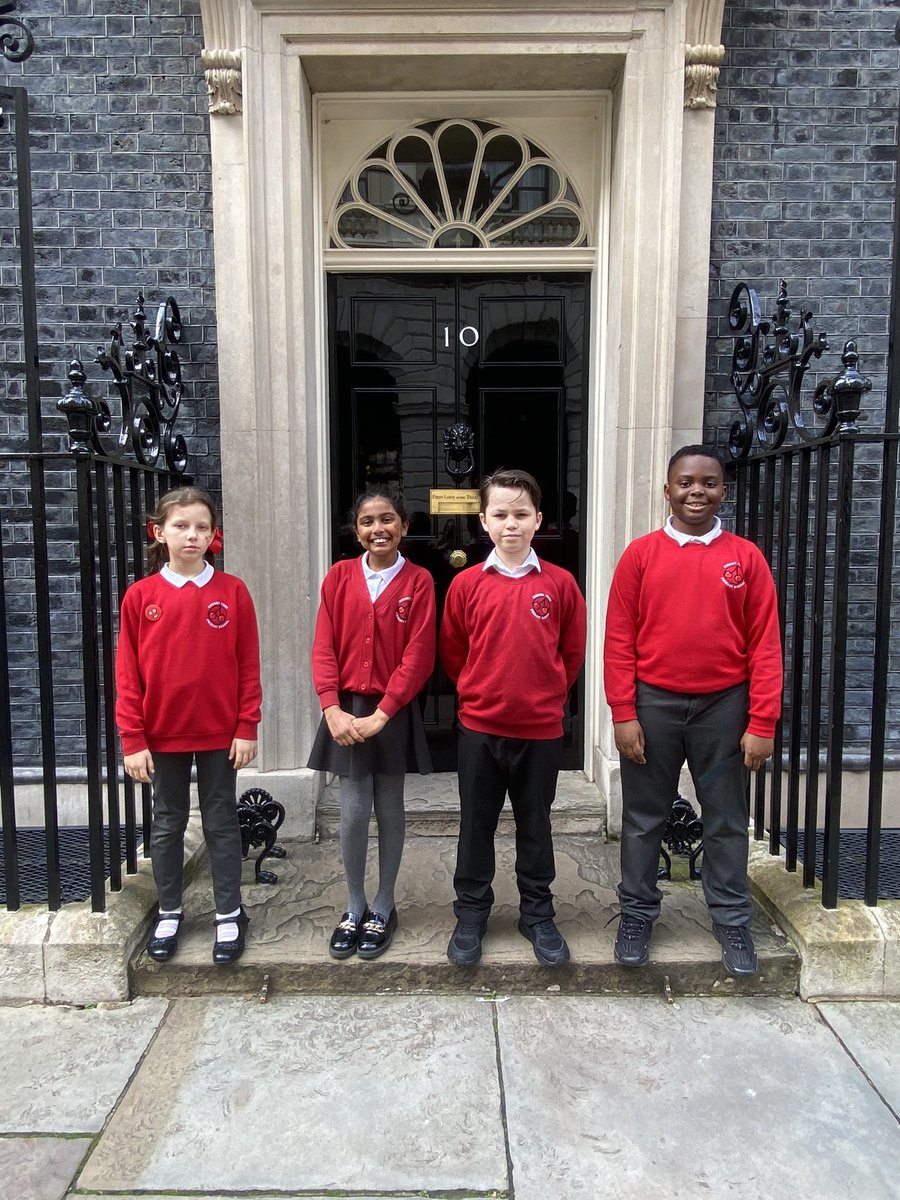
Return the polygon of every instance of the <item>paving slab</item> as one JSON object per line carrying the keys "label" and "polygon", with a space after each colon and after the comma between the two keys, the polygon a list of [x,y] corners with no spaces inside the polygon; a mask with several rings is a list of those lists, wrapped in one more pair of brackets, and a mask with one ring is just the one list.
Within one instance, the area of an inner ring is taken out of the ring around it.
{"label": "paving slab", "polygon": [[820,1012],[850,1053],[896,1115],[900,1120],[900,1001],[861,1001],[857,1002],[823,1002],[818,1007]]}
{"label": "paving slab", "polygon": [[3,1100],[0,1110],[0,1133],[91,1133],[100,1131],[166,1014],[166,1002],[156,999],[140,999],[131,1003],[87,1009],[36,1006],[0,1007],[0,1076]]}
{"label": "paving slab", "polygon": [[896,1200],[900,1155],[900,1126],[812,1007],[774,998],[687,999],[673,1006],[650,998],[516,997],[496,1007],[515,1200],[643,1200],[658,1195],[677,1200],[706,1196],[734,1200],[767,1200],[772,1197],[811,1196],[819,1200],[845,1200],[850,1195],[872,1200]]}
{"label": "paving slab", "polygon": [[[434,836],[408,839],[396,892],[400,926],[390,951],[377,960],[332,961],[327,950],[329,937],[347,902],[338,840],[326,838],[318,843],[284,842],[289,857],[273,865],[280,878],[274,886],[254,885],[251,865],[245,865],[245,901],[251,920],[247,951],[238,964],[222,969],[211,962],[214,899],[207,865],[187,890],[179,953],[167,964],[156,964],[141,952],[132,964],[132,991],[144,995],[255,994],[267,983],[269,993],[361,994],[391,991],[504,992],[582,991],[661,995],[667,982],[677,994],[791,994],[797,987],[800,960],[786,938],[760,915],[752,926],[762,965],[758,978],[736,981],[724,971],[699,882],[665,883],[663,913],[654,930],[650,965],[640,970],[620,968],[613,959],[617,906],[618,848],[592,836],[564,835],[555,838],[557,877],[554,887],[558,922],[570,945],[573,963],[560,969],[543,968],[536,963],[530,943],[517,931],[518,897],[514,879],[515,839],[506,835],[497,837],[496,901],[479,966],[465,970],[452,966],[446,959],[447,942],[455,923],[452,910],[456,839]],[[369,879],[376,875],[377,844],[370,846]]]}
{"label": "paving slab", "polygon": [[2,1181],[3,1195],[11,1200],[63,1200],[82,1160],[91,1144],[90,1139],[84,1138],[0,1138],[0,1177]]}
{"label": "paving slab", "polygon": [[491,1005],[468,998],[399,997],[334,998],[286,997],[263,1006],[221,997],[177,1000],[141,1068],[102,1135],[79,1179],[80,1190],[121,1193],[146,1192],[341,1192],[386,1193],[425,1190],[482,1193],[507,1187],[507,1169]]}

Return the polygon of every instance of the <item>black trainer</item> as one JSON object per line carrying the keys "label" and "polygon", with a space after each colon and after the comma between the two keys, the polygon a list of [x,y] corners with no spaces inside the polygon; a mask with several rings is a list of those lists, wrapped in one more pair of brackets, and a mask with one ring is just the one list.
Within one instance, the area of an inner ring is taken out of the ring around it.
{"label": "black trainer", "polygon": [[747,925],[724,925],[713,923],[713,930],[722,947],[722,960],[727,971],[733,976],[752,976],[758,973],[758,957]]}
{"label": "black trainer", "polygon": [[652,932],[652,922],[646,919],[624,913],[620,917],[620,923],[615,942],[614,955],[616,961],[622,965],[633,967],[644,966],[649,960],[649,945]]}
{"label": "black trainer", "polygon": [[482,953],[482,943],[486,930],[486,922],[474,924],[458,920],[455,930],[450,939],[447,950],[448,960],[456,966],[468,966],[476,964],[480,960]]}
{"label": "black trainer", "polygon": [[526,924],[524,918],[519,918],[518,929],[532,944],[535,956],[541,965],[552,967],[561,965],[569,961],[570,955],[568,946],[552,919],[546,919],[531,926]]}

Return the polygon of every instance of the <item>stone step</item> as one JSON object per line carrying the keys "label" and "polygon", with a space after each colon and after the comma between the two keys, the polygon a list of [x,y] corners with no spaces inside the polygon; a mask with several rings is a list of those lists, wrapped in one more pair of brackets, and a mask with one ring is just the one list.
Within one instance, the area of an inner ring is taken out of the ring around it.
{"label": "stone step", "polygon": [[[251,863],[245,864],[245,903],[252,921],[243,959],[229,968],[211,963],[213,902],[208,867],[201,870],[185,894],[186,916],[178,955],[167,964],[156,964],[141,951],[130,964],[133,994],[180,996],[212,994],[312,993],[335,994],[442,992],[488,994],[561,992],[648,995],[789,995],[798,988],[799,960],[788,940],[759,914],[752,927],[762,965],[757,978],[736,981],[724,971],[699,884],[685,881],[665,883],[663,913],[655,928],[649,965],[638,970],[621,968],[613,961],[619,847],[596,838],[561,834],[555,839],[557,870],[555,888],[558,925],[570,944],[573,963],[558,969],[542,968],[517,928],[518,906],[513,871],[515,849],[512,837],[497,836],[496,900],[480,963],[475,968],[457,969],[446,960],[447,941],[454,925],[452,880],[456,848],[455,838],[433,836],[408,838],[398,886],[399,928],[390,951],[377,960],[332,961],[327,950],[329,937],[346,901],[338,841],[283,843],[289,857],[273,866],[280,876],[276,885],[254,885]],[[377,870],[377,844],[370,848],[370,880]]]}
{"label": "stone step", "polygon": [[[426,776],[407,775],[405,787],[405,803],[408,836],[457,836],[459,821],[458,777],[455,772],[442,772]],[[606,805],[595,785],[580,772],[560,772],[556,796],[553,806],[553,827],[555,835],[568,834],[592,834],[604,837],[606,832]],[[325,789],[317,807],[316,824],[320,838],[335,836],[338,832],[340,813],[339,788],[336,780]],[[498,824],[499,833],[514,833],[513,815],[507,799]]]}

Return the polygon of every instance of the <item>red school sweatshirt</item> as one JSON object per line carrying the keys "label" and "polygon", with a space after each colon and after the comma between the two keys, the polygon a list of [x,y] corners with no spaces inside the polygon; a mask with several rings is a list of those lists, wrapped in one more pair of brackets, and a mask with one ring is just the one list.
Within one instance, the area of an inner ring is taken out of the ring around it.
{"label": "red school sweatshirt", "polygon": [[459,697],[459,719],[466,728],[479,732],[515,738],[545,740],[563,736],[562,718],[566,699],[584,660],[586,632],[586,605],[574,577],[567,571],[541,559],[541,570],[514,578],[476,564],[455,577],[448,591],[440,636],[440,656],[446,672],[456,683]]}
{"label": "red school sweatshirt", "polygon": [[614,573],[608,604],[604,653],[604,684],[614,723],[636,719],[635,698],[636,680],[680,694],[707,694],[750,680],[749,733],[770,738],[781,714],[783,671],[775,586],[768,564],[755,544],[725,530],[707,545],[692,542],[682,546],[662,529],[633,541],[624,552]]}
{"label": "red school sweatshirt", "polygon": [[181,752],[230,748],[234,737],[254,741],[261,715],[261,697],[258,633],[254,607],[246,585],[236,577],[217,570],[203,588],[191,582],[177,588],[157,572],[131,585],[123,597],[116,661],[116,718],[125,755],[140,751]]}
{"label": "red school sweatshirt", "polygon": [[381,697],[377,705],[390,718],[420,692],[434,669],[436,611],[433,579],[426,570],[408,561],[372,603],[359,558],[334,563],[323,581],[312,649],[313,682],[322,710],[339,703],[340,690]]}

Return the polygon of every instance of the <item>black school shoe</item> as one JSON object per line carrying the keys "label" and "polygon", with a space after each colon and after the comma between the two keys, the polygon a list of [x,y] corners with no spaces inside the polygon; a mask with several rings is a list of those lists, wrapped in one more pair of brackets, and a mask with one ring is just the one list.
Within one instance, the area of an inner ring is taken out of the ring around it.
{"label": "black school shoe", "polygon": [[367,909],[361,917],[352,911],[344,912],[339,923],[335,928],[331,936],[329,944],[329,953],[333,958],[341,960],[348,958],[356,953],[361,933],[361,925],[369,918],[370,914]]}
{"label": "black school shoe", "polygon": [[358,956],[363,959],[372,959],[381,955],[389,948],[398,925],[398,919],[396,909],[392,909],[388,919],[376,912],[372,912],[362,925],[357,948]]}
{"label": "black school shoe", "polygon": [[732,926],[713,923],[713,930],[722,947],[722,960],[727,971],[734,976],[752,976],[758,973],[758,957],[747,925]]}
{"label": "black school shoe", "polygon": [[524,918],[519,918],[518,929],[532,944],[535,956],[541,965],[550,967],[559,966],[569,961],[570,955],[568,946],[552,919],[545,919],[532,926],[526,924]]}
{"label": "black school shoe", "polygon": [[[178,947],[178,935],[184,913],[165,913],[159,912],[154,920],[153,932],[148,940],[146,949],[149,957],[159,962],[165,962],[172,958]],[[154,934],[161,920],[176,920],[178,925],[175,934],[169,937],[158,937]]]}
{"label": "black school shoe", "polygon": [[448,944],[447,953],[448,961],[457,966],[473,966],[480,960],[482,952],[482,943],[487,927],[486,922],[478,923],[467,923],[459,919]]}
{"label": "black school shoe", "polygon": [[620,917],[620,922],[615,942],[614,953],[615,960],[621,965],[632,967],[644,966],[649,960],[649,945],[652,932],[652,921],[629,914],[623,913]]}
{"label": "black school shoe", "polygon": [[220,919],[215,920],[216,926],[232,923],[236,923],[238,927],[238,935],[235,940],[228,942],[215,941],[212,954],[213,962],[220,965],[226,965],[237,961],[241,956],[245,948],[245,940],[249,919],[242,905],[239,914],[235,917]]}

